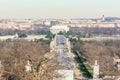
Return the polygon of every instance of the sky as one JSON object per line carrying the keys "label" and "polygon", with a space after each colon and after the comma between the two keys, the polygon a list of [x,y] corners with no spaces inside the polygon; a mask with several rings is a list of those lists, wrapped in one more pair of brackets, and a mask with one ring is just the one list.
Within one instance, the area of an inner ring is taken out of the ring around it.
{"label": "sky", "polygon": [[108,17],[120,17],[120,9],[119,11],[120,5],[120,0],[0,0],[0,18],[32,18],[97,18],[102,17],[103,14]]}

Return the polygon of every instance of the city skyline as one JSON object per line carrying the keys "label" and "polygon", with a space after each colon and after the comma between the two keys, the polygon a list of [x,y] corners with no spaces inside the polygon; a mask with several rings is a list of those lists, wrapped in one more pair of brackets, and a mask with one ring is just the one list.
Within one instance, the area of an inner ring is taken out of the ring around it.
{"label": "city skyline", "polygon": [[58,0],[27,0],[0,0],[0,18],[98,18],[102,16],[104,14],[106,16],[116,17],[120,17],[120,11],[118,10],[116,10],[120,7],[119,3],[120,1],[118,0]]}

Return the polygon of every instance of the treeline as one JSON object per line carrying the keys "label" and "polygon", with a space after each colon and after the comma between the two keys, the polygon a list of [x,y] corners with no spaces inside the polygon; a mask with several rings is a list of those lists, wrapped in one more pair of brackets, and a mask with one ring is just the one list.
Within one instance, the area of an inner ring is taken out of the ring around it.
{"label": "treeline", "polygon": [[107,28],[97,27],[93,28],[95,27],[80,27],[82,28],[78,27],[70,27],[70,30],[75,33],[81,32],[82,33],[86,34],[90,34],[98,36],[100,35],[107,36],[116,35],[120,35],[120,30],[119,32],[120,28],[119,27],[111,28],[109,28],[105,27]]}
{"label": "treeline", "polygon": [[16,33],[21,34],[26,34],[31,35],[35,34],[36,35],[40,35],[41,34],[42,35],[47,34],[48,30],[49,32],[49,27],[45,27],[41,28],[38,27],[38,28],[31,29],[31,28],[25,30],[15,29],[0,29],[0,36],[11,35],[15,35]]}

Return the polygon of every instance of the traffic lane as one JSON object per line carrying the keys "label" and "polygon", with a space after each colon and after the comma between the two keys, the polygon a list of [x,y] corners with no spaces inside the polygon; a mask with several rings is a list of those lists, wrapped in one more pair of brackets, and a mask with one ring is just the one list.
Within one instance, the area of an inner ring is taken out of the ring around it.
{"label": "traffic lane", "polygon": [[71,68],[70,65],[69,61],[70,63],[67,53],[65,51],[67,50],[64,49],[57,49],[56,53],[57,52],[56,58],[56,62],[57,60],[59,64],[60,62],[60,66],[61,64],[64,68],[65,69],[69,70]]}
{"label": "traffic lane", "polygon": [[56,38],[56,46],[63,45],[65,45],[66,41],[66,38],[62,35],[57,35]]}

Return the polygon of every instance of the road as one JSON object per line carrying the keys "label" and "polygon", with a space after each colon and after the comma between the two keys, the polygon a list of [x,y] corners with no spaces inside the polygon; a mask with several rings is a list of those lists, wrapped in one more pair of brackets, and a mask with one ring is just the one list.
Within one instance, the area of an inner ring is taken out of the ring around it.
{"label": "road", "polygon": [[[57,48],[56,50],[56,54],[55,61],[57,61],[59,63],[60,67],[60,69],[69,70],[71,69],[70,60],[68,56],[68,49],[64,48]],[[62,46],[60,45],[65,46],[66,44],[66,38],[62,35],[56,35],[56,46]]]}
{"label": "road", "polygon": [[[56,35],[54,41],[55,44],[53,45],[57,47],[54,47],[54,49],[56,52],[54,59],[55,63],[58,63],[59,67],[59,70],[63,70],[66,71],[67,76],[69,79],[64,79],[67,80],[73,80],[72,76],[74,75],[74,80],[83,80],[83,78],[80,71],[79,70],[77,65],[74,60],[75,55],[69,51],[70,47],[69,49],[70,45],[68,41],[67,43],[68,39],[62,35]],[[65,47],[58,47],[60,46],[67,46]],[[72,72],[67,72],[68,71],[74,71]],[[62,80],[60,79],[54,79],[57,80]],[[63,73],[62,71],[63,75],[66,75]]]}
{"label": "road", "polygon": [[66,38],[62,35],[56,35],[56,46],[66,45],[64,44],[66,44]]}

